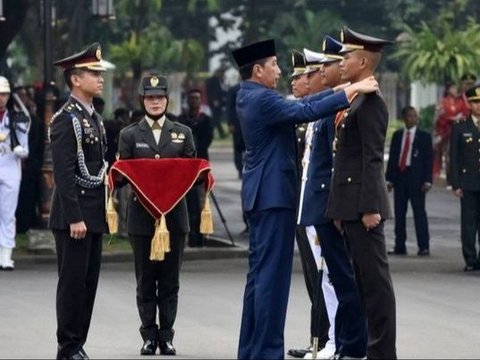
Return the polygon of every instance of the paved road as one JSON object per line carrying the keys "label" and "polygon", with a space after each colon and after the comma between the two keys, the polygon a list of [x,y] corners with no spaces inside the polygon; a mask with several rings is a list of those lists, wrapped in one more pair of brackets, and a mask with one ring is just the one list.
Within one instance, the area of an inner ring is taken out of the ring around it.
{"label": "paved road", "polygon": [[[428,211],[431,221],[431,258],[417,258],[414,241],[409,241],[409,256],[391,258],[390,262],[397,301],[398,354],[400,358],[480,358],[480,272],[464,273],[459,244],[459,203],[446,189],[436,188],[428,196]],[[182,272],[179,313],[176,325],[175,345],[178,351],[178,358],[232,358],[236,356],[242,297],[246,270],[246,258],[185,261]],[[55,353],[55,301],[56,271],[54,263],[38,264],[21,261],[13,273],[0,273],[0,358],[52,358]],[[132,262],[104,263],[101,276],[89,339],[85,348],[92,358],[139,358],[140,337],[138,331],[139,322],[135,304],[135,285]],[[231,231],[236,235],[243,230],[239,204],[240,181],[236,178],[229,151],[215,151],[212,155],[213,168],[217,178],[216,194]],[[285,333],[286,348],[307,345],[309,324],[309,304],[298,257],[296,255]],[[389,221],[386,226],[387,242],[392,246],[393,222]],[[221,224],[217,216],[217,236],[223,236]],[[414,239],[411,217],[408,222],[409,233]],[[245,238],[237,237],[237,243],[246,245]]]}

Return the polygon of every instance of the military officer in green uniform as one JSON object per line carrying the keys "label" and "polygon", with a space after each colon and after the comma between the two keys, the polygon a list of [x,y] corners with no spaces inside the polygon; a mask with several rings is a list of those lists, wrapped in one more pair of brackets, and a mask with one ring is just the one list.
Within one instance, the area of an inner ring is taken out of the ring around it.
{"label": "military officer in green uniform", "polygon": [[[152,238],[155,231],[155,220],[141,204],[133,192],[129,200],[127,211],[127,232],[133,248],[137,283],[137,306],[141,322],[140,331],[144,343],[140,351],[141,355],[154,355],[158,347],[162,355],[176,355],[176,350],[173,345],[174,331],[173,327],[177,313],[179,282],[179,275],[186,237],[190,229],[185,197],[166,216],[166,224],[170,234],[170,242],[171,250],[162,262],[154,262],[149,259]],[[118,151],[120,159],[194,158],[195,154],[193,135],[189,127],[169,120],[165,114],[168,106],[168,82],[166,77],[154,72],[142,77],[138,92],[140,103],[146,114],[140,121],[121,130]],[[159,325],[156,320],[158,308]]]}

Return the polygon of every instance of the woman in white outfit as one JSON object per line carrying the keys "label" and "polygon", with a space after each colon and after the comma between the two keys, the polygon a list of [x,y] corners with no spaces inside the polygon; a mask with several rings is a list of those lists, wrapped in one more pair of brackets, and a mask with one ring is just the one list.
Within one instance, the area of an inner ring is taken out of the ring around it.
{"label": "woman in white outfit", "polygon": [[28,157],[28,140],[29,120],[24,114],[15,112],[7,108],[7,104],[9,100],[11,91],[8,80],[4,77],[0,76],[0,200],[0,270],[9,271],[14,270],[14,263],[12,260],[12,251],[15,246],[15,215],[18,199],[21,177],[21,159]]}

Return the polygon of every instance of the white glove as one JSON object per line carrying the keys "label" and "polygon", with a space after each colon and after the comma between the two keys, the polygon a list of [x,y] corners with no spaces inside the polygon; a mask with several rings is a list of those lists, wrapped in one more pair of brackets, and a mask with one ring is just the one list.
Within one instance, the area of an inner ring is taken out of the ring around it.
{"label": "white glove", "polygon": [[18,157],[22,159],[27,158],[28,156],[28,152],[23,146],[19,145],[18,145],[13,149],[13,153]]}

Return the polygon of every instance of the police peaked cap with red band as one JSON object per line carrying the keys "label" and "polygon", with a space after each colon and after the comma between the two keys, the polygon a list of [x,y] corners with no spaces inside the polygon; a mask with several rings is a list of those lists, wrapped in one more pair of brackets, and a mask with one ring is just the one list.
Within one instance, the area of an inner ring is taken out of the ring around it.
{"label": "police peaked cap with red band", "polygon": [[203,159],[166,158],[164,159],[139,159],[119,160],[114,163],[109,173],[108,181],[111,192],[115,186],[114,179],[117,175],[121,175],[125,177],[131,185],[141,203],[155,219],[159,219],[173,209],[183,198],[199,178],[203,178],[205,189],[208,193],[213,189],[214,183],[214,179],[209,162]]}
{"label": "police peaked cap with red band", "polygon": [[102,63],[102,57],[101,48],[99,43],[95,42],[88,47],[83,51],[62,59],[56,61],[52,64],[62,67],[64,71],[76,68],[89,70],[94,71],[106,71],[106,69]]}

